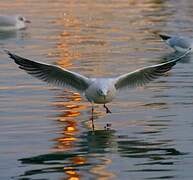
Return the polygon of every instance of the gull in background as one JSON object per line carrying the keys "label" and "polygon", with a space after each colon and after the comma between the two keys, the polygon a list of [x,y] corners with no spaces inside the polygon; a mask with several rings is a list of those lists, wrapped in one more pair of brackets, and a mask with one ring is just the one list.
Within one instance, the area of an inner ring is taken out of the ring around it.
{"label": "gull in background", "polygon": [[177,36],[172,36],[160,34],[159,35],[162,39],[162,40],[166,42],[166,44],[173,48],[174,49],[179,52],[186,52],[189,48],[193,48],[193,39],[187,37]]}
{"label": "gull in background", "polygon": [[24,17],[20,15],[16,15],[10,16],[12,15],[8,16],[10,15],[0,15],[0,31],[6,31],[19,30],[27,28],[27,25],[26,24],[31,22]]}
{"label": "gull in background", "polygon": [[15,63],[19,65],[19,68],[23,69],[29,74],[39,79],[51,84],[62,87],[69,87],[72,89],[74,89],[86,97],[86,98],[92,105],[92,114],[91,118],[93,131],[94,129],[93,115],[94,107],[94,103],[99,104],[103,104],[104,108],[106,109],[106,113],[112,113],[105,104],[112,101],[115,96],[117,91],[133,87],[141,86],[161,76],[166,72],[170,70],[178,61],[189,53],[191,49],[189,49],[182,55],[175,59],[171,60],[167,62],[138,69],[132,72],[127,73],[119,76],[114,77],[94,78],[89,78],[80,74],[73,72],[55,65],[48,64],[30,60],[19,56],[14,54],[7,50],[4,51],[10,56],[10,58],[14,59]]}

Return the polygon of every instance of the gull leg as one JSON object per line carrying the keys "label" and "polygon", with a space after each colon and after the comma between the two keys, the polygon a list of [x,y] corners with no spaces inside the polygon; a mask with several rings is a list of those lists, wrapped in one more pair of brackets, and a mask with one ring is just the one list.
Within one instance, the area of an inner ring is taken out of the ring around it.
{"label": "gull leg", "polygon": [[104,105],[103,107],[106,109],[106,113],[111,113],[111,112],[105,104]]}
{"label": "gull leg", "polygon": [[92,128],[94,132],[94,105],[92,104],[91,116]]}

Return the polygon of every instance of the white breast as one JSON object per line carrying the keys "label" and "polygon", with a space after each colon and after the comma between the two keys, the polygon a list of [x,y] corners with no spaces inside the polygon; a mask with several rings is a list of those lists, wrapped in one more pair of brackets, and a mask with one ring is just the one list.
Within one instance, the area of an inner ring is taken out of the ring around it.
{"label": "white breast", "polygon": [[[90,86],[85,92],[85,97],[89,100],[87,101],[93,102],[99,104],[104,104],[112,101],[115,96],[116,91],[115,87],[111,84],[110,79],[108,82],[108,79],[104,81],[103,80],[99,81],[97,81]],[[100,95],[98,92],[98,89],[104,87],[102,86],[106,86],[105,88],[109,89],[108,90],[108,92],[106,96],[105,97]]]}

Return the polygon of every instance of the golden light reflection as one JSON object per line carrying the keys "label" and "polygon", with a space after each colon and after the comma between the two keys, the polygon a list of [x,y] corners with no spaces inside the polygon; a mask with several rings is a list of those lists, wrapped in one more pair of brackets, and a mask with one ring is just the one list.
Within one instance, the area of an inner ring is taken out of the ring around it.
{"label": "golden light reflection", "polygon": [[[68,104],[67,106],[63,106],[63,108],[68,109],[57,118],[60,123],[62,123],[62,126],[64,126],[61,135],[62,133],[62,136],[58,138],[57,138],[54,140],[58,143],[55,145],[55,149],[58,151],[65,151],[69,150],[74,147],[74,142],[78,141],[77,137],[75,137],[79,130],[78,129],[77,120],[75,119],[74,118],[80,115],[80,112],[78,111],[78,107],[77,105],[76,107],[76,111],[72,109],[76,106],[70,106]],[[59,102],[60,106],[57,106],[61,108],[61,101],[60,104]],[[66,105],[66,103],[64,104]]]}
{"label": "golden light reflection", "polygon": [[[70,167],[66,167],[65,166],[64,171],[69,177],[68,180],[73,180],[78,179],[76,180],[80,179],[80,174],[78,174],[78,173],[74,168]],[[75,165],[82,165],[86,163],[87,161],[88,160],[84,157],[78,156],[77,157],[73,157],[71,160],[71,163]]]}
{"label": "golden light reflection", "polygon": [[67,180],[79,180],[79,178],[77,177],[71,177]]}
{"label": "golden light reflection", "polygon": [[72,162],[75,164],[81,165],[79,164],[85,164],[87,161],[88,160],[84,157],[79,157],[81,156],[72,158]]}
{"label": "golden light reflection", "polygon": [[[56,138],[55,140],[57,143],[54,148],[55,150],[60,151],[68,151],[74,147],[74,142],[78,141],[76,135],[78,132],[78,126],[77,122],[76,117],[80,116],[81,112],[79,112],[87,107],[76,103],[81,101],[81,97],[79,93],[76,93],[71,91],[67,91],[63,93],[66,95],[60,95],[60,96],[56,98],[61,100],[58,101],[53,103],[52,105],[57,107],[61,113],[57,118],[58,122],[60,122],[63,127],[63,129],[61,133],[61,137]],[[50,56],[56,56],[55,53],[57,53],[57,57],[59,56],[58,61],[57,59],[56,64],[60,65],[60,66],[65,68],[67,67],[71,67],[73,63],[72,64],[73,59],[77,59],[80,56],[79,53],[75,53],[70,50],[70,47],[69,42],[72,38],[72,34],[70,32],[66,31],[66,27],[63,31],[58,35],[57,36],[58,41],[59,41],[56,47],[58,51],[53,51],[48,54]],[[58,18],[58,19],[54,21],[54,23],[65,27],[72,26],[77,27],[81,26],[79,20],[69,15],[68,17],[65,13],[62,18]],[[64,98],[65,100],[67,102],[64,102]]]}
{"label": "golden light reflection", "polygon": [[[110,53],[118,51],[122,42],[140,42],[141,44],[151,42],[146,40],[146,35],[150,34],[160,28],[160,26],[156,26],[156,23],[162,21],[167,21],[171,15],[164,10],[164,0],[129,0],[117,1],[106,3],[102,1],[87,1],[83,2],[70,0],[64,1],[67,3],[60,3],[63,1],[44,1],[38,2],[38,8],[35,7],[36,2],[20,0],[16,0],[16,2],[6,3],[0,3],[0,6],[6,9],[16,9],[21,8],[21,4],[27,3],[30,8],[22,8],[27,15],[28,10],[34,18],[34,25],[36,19],[40,20],[42,28],[41,33],[37,33],[41,28],[36,28],[35,32],[31,37],[42,40],[44,39],[49,40],[53,43],[57,40],[59,41],[55,48],[59,51],[54,50],[48,53],[48,56],[59,57],[56,63],[64,68],[68,67],[71,68],[75,59],[82,57],[82,48],[86,49],[85,53],[95,57],[94,61],[90,60],[97,68],[91,69],[91,74],[96,75],[100,74],[102,76],[107,72],[105,68],[111,63],[114,64],[120,63],[109,59],[114,55]],[[79,93],[70,93],[68,90],[68,93],[60,97],[59,102],[55,102],[51,105],[57,107],[59,114],[57,118],[57,122],[61,128],[61,130],[58,138],[53,140],[57,143],[54,147],[54,151],[62,151],[62,152],[74,150],[76,144],[79,140],[78,134],[80,130],[78,124],[81,122],[77,120],[80,115],[82,110],[87,109],[87,106],[78,104],[81,100]],[[56,35],[44,33],[46,25],[44,26],[45,21],[40,14],[47,18],[52,17],[50,18],[58,17],[59,13],[66,12],[62,18],[56,20],[55,23],[64,27],[61,33]],[[93,165],[90,171],[92,173],[101,176],[97,179],[111,179],[114,175],[107,171],[107,167],[113,162],[109,159],[101,159],[102,162],[106,162],[102,165]],[[78,180],[81,178],[80,171],[77,171],[75,167],[68,166],[63,168],[66,175],[67,175],[69,180]],[[76,155],[73,158],[69,159],[69,164],[76,165],[83,165],[89,161],[89,158]],[[29,49],[37,49],[43,45],[31,45],[25,48]],[[111,62],[106,66],[103,64],[106,54],[109,58],[105,58]],[[112,70],[122,71],[122,69],[110,66],[110,70],[114,73]],[[162,12],[166,15],[159,15],[159,14],[151,16],[156,11]],[[146,131],[153,131],[152,125],[146,125],[148,126]],[[133,52],[137,48],[132,44],[130,52]],[[140,123],[144,126],[145,122],[130,122],[134,124]],[[71,51],[71,48],[79,48],[79,51]],[[121,48],[125,48],[128,55],[127,45]],[[2,88],[10,90],[10,87],[2,87]],[[143,47],[137,49],[139,50],[144,51]],[[64,98],[68,102],[63,102]],[[18,88],[24,88],[22,87],[15,86]],[[80,44],[80,46],[76,46],[76,44]],[[121,54],[124,50],[120,50]],[[120,53],[120,60],[122,57]],[[128,108],[128,101],[126,105]],[[67,31],[71,28],[71,31]],[[91,142],[90,146],[93,146]]]}
{"label": "golden light reflection", "polygon": [[73,167],[64,167],[64,171],[68,176],[67,180],[79,180],[80,179],[80,175],[75,171]]}
{"label": "golden light reflection", "polygon": [[[69,167],[65,167],[63,168],[65,173],[69,176],[68,177],[67,179],[69,180],[73,180],[77,179],[78,180],[80,179],[80,175],[74,167],[68,166]],[[76,157],[71,158],[71,160],[70,160],[72,164],[77,165],[82,165],[86,163],[87,161],[85,157],[78,156]]]}
{"label": "golden light reflection", "polygon": [[106,168],[106,167],[112,163],[112,160],[105,158],[99,158],[102,160],[103,164],[97,165],[90,169],[90,171],[94,174],[98,175],[100,176],[96,179],[99,180],[107,180],[115,177],[116,176],[112,173],[107,171]]}
{"label": "golden light reflection", "polygon": [[[52,105],[58,108],[59,112],[63,112],[57,117],[58,122],[60,122],[63,127],[63,129],[61,133],[61,136],[55,139],[56,145],[54,146],[54,150],[65,152],[63,151],[70,151],[74,149],[75,147],[75,142],[79,141],[78,137],[76,136],[79,131],[78,128],[78,122],[76,118],[76,117],[80,116],[82,110],[88,108],[84,105],[77,104],[82,100],[82,99],[79,93],[74,92],[70,91],[66,91],[68,92],[63,92],[68,95],[60,95],[56,98],[62,99],[58,101],[53,103]],[[60,57],[58,61],[56,63],[61,66],[65,68],[73,65],[71,61],[79,56],[78,54],[74,54],[69,51],[69,48],[67,43],[65,43],[66,39],[68,39],[70,34],[66,32],[63,32],[60,36],[60,41],[62,42],[57,45],[57,49],[59,49],[60,53]],[[64,168],[64,172],[67,176],[67,178],[65,179],[72,180],[78,180],[80,179],[80,175],[78,171],[74,168],[69,166],[65,167]],[[85,164],[88,160],[84,157],[76,156],[69,160],[69,164],[77,165],[81,165]],[[65,21],[65,26],[66,24],[67,23],[74,23],[76,22],[71,19],[69,21]],[[68,101],[64,103],[64,99]],[[53,54],[48,54],[51,55]]]}
{"label": "golden light reflection", "polygon": [[[57,149],[57,151],[67,151],[74,148],[74,142],[78,141],[76,135],[78,132],[78,126],[77,122],[76,117],[80,116],[82,110],[87,108],[86,106],[78,104],[76,104],[82,100],[82,99],[79,93],[74,92],[70,91],[66,91],[68,92],[63,92],[67,94],[68,95],[63,95],[59,97],[62,101],[55,102],[52,104],[57,107],[58,107],[60,113],[61,110],[62,112],[57,119],[64,127],[63,126],[62,136],[54,140],[58,143],[55,145],[55,149]],[[80,22],[80,21],[71,15],[64,14],[63,17],[58,19],[54,21],[55,24],[64,26],[64,30],[57,37],[57,38],[59,42],[56,46],[58,50],[59,59],[57,60],[56,64],[57,64],[64,68],[73,66],[72,65],[72,61],[80,57],[80,53],[71,51],[71,48],[70,43],[72,43],[72,40],[76,45],[78,40],[75,35],[70,32],[66,31],[66,27],[72,26],[75,28],[79,28],[81,23]],[[50,56],[54,55],[56,51],[52,52],[50,52],[49,55]],[[64,98],[68,102],[63,102]],[[75,164],[77,162],[73,161],[71,161]],[[70,178],[74,178],[76,177],[72,177]]]}
{"label": "golden light reflection", "polygon": [[[54,145],[54,150],[65,152],[63,151],[70,151],[74,149],[75,147],[75,142],[79,141],[77,136],[76,136],[79,131],[78,128],[78,122],[75,118],[81,115],[80,111],[86,108],[86,106],[82,105],[76,105],[77,101],[81,101],[81,98],[79,94],[71,92],[68,97],[69,102],[63,102],[63,96],[59,96],[62,98],[62,101],[56,102],[52,104],[62,110],[64,111],[57,117],[58,123],[59,121],[63,127],[64,125],[62,132],[61,131],[61,136],[53,140],[57,142],[55,146]],[[75,168],[70,166],[66,166],[65,168],[64,166],[64,172],[67,176],[66,180],[80,180],[80,172],[75,169]],[[76,156],[69,159],[69,164],[77,165],[81,165],[85,164],[88,160],[84,157]]]}

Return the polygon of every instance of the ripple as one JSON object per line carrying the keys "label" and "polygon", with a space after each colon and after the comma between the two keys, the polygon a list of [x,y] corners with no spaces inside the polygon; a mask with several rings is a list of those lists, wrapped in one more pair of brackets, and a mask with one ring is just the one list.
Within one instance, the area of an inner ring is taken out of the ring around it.
{"label": "ripple", "polygon": [[[107,116],[100,104],[96,108],[95,116],[96,132],[91,132],[90,113],[90,106],[79,93],[48,86],[20,71],[8,57],[1,53],[0,70],[0,132],[1,138],[0,179],[53,179],[128,179],[128,176],[132,179],[192,179],[192,147],[190,142],[192,131],[192,106],[193,88],[192,57],[188,56],[181,61],[165,76],[160,79],[141,88],[120,93],[111,105],[113,114]],[[0,34],[0,46],[30,59],[56,64],[68,69],[90,76],[112,76],[126,73],[141,67],[167,61],[180,55],[172,52],[156,35],[160,33],[176,34],[175,32],[192,37],[192,0],[182,1],[147,1],[124,0],[100,1],[96,0],[72,1],[68,0],[60,1],[22,1],[12,2],[1,0],[0,5],[1,14],[22,14],[32,21],[28,29],[14,33]],[[111,126],[106,128],[108,122]]]}

